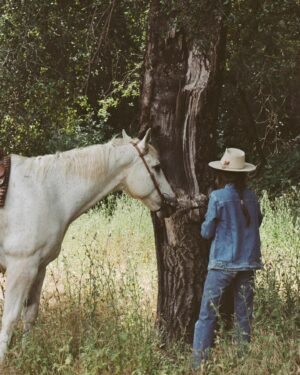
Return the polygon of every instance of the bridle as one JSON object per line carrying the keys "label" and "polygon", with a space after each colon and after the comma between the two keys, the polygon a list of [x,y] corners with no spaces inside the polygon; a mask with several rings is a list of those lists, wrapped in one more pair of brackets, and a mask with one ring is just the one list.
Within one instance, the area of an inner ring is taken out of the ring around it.
{"label": "bridle", "polygon": [[136,150],[137,150],[138,154],[147,170],[150,176],[155,188],[159,195],[162,201],[162,205],[161,205],[160,209],[152,212],[158,212],[162,210],[164,206],[168,205],[167,198],[163,193],[162,193],[154,174],[153,174],[148,165],[145,159],[143,154],[139,148],[137,144],[138,143],[131,142],[131,143]]}
{"label": "bridle", "polygon": [[187,212],[191,210],[198,209],[203,207],[203,204],[198,204],[186,207],[185,206],[181,207],[180,208],[181,204],[176,200],[172,202],[172,198],[168,200],[168,196],[162,193],[154,174],[151,171],[147,163],[143,154],[136,143],[132,142],[130,142],[137,151],[139,156],[141,159],[145,167],[149,174],[154,186],[160,197],[162,201],[161,208],[153,212],[157,213],[167,207],[171,207],[175,208],[176,211],[182,213]]}

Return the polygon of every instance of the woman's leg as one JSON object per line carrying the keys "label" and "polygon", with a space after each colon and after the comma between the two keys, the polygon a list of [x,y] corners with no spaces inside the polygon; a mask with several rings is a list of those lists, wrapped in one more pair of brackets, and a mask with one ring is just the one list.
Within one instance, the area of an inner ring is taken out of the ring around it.
{"label": "woman's leg", "polygon": [[254,271],[239,271],[234,281],[234,293],[235,321],[237,333],[236,334],[237,340],[239,343],[246,342],[250,342],[251,336],[251,324],[253,312],[253,301],[254,279],[255,274]]}
{"label": "woman's leg", "polygon": [[209,270],[207,276],[205,283],[200,310],[199,318],[195,325],[193,345],[193,361],[192,368],[198,368],[201,361],[207,359],[208,353],[213,343],[215,327],[216,327],[216,322],[221,296],[225,288],[229,285],[236,275],[238,273],[234,272],[217,270]]}

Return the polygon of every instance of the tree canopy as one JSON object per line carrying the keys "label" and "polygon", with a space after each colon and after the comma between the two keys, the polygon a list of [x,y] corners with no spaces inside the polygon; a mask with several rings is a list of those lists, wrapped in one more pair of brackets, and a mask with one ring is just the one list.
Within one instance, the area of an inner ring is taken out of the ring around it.
{"label": "tree canopy", "polygon": [[[147,31],[147,21],[149,2],[145,0],[86,0],[66,1],[4,0],[0,6],[0,133],[1,146],[5,151],[32,155],[60,150],[106,140],[124,128],[131,133],[137,132],[141,74]],[[259,140],[263,153],[267,155],[275,153],[299,134],[300,124],[299,102],[300,98],[300,7],[299,0],[233,0],[161,1],[167,12],[173,16],[175,28],[187,27],[191,30],[198,30],[205,24],[210,7],[216,7],[220,16],[225,5],[231,7],[225,17],[227,32],[227,45],[224,81],[218,121],[217,138],[220,151],[226,146],[238,146],[252,153],[256,162],[260,159],[255,138]],[[203,34],[200,43],[210,43],[209,35]]]}
{"label": "tree canopy", "polygon": [[145,34],[146,1],[59,1],[27,1],[12,0],[3,2],[0,6],[0,59],[1,63],[0,80],[0,119],[1,123],[0,136],[2,146],[7,150],[27,154],[36,154],[103,140],[122,127],[129,128],[135,120],[135,111],[139,88],[139,75],[143,54]]}

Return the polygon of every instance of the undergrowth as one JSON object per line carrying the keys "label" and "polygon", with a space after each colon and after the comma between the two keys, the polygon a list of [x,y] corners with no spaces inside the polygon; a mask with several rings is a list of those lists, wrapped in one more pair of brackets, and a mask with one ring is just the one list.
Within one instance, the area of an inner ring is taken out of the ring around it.
{"label": "undergrowth", "polygon": [[[190,348],[178,342],[168,348],[163,347],[158,333],[155,328],[156,293],[157,287],[156,264],[151,220],[146,209],[136,202],[122,196],[116,200],[112,216],[107,211],[107,205],[101,206],[78,219],[69,229],[59,258],[50,265],[45,282],[38,321],[29,337],[22,339],[22,328],[20,323],[14,337],[6,362],[0,373],[22,375],[63,374],[67,375],[130,374],[161,375],[190,374]],[[253,338],[248,353],[243,356],[239,355],[238,349],[231,341],[230,335],[221,332],[210,361],[198,372],[204,374],[300,374],[299,349],[299,309],[300,225],[299,214],[300,192],[294,191],[272,202],[264,194],[262,201],[264,220],[261,230],[265,268],[257,273]]]}

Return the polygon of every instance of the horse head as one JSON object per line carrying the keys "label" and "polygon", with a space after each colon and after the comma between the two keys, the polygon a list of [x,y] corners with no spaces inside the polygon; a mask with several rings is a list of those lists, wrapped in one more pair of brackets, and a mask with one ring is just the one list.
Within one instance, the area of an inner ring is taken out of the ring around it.
{"label": "horse head", "polygon": [[123,130],[123,138],[131,144],[136,156],[133,160],[130,166],[126,180],[125,187],[126,192],[133,197],[141,201],[152,211],[157,212],[158,216],[162,218],[169,217],[175,210],[176,202],[177,202],[175,194],[168,181],[161,167],[157,150],[149,143],[150,133],[150,128],[142,140],[130,138]]}

